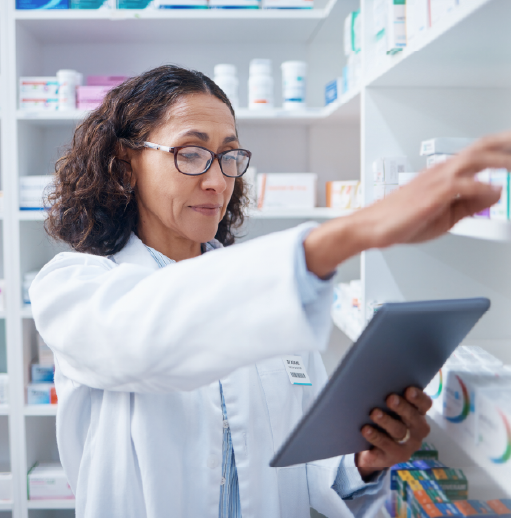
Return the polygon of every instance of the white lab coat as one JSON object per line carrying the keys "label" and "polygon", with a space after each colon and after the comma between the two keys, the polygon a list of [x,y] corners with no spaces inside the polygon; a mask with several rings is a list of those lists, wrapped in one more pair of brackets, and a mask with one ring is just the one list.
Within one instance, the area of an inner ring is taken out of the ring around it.
{"label": "white lab coat", "polygon": [[[134,236],[113,259],[78,253],[61,253],[43,268],[30,289],[36,327],[55,354],[58,399],[57,437],[61,460],[76,498],[77,518],[218,518],[221,473],[223,424],[218,379],[222,381],[236,461],[243,518],[309,518],[310,506],[329,517],[371,516],[381,504],[382,493],[345,502],[331,488],[341,458],[274,470],[267,464],[325,382],[326,374],[318,351],[326,346],[329,334],[331,291],[327,289],[317,302],[304,310],[296,290],[294,253],[303,240],[304,226],[205,254],[160,270],[142,242]],[[300,352],[313,386],[291,386],[280,356]]]}

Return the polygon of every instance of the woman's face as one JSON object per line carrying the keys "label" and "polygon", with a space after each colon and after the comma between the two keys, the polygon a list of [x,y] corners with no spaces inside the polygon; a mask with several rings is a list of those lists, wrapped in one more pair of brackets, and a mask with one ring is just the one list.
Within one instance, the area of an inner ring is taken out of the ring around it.
{"label": "woman's face", "polygon": [[[204,243],[214,238],[233,192],[235,179],[226,177],[221,172],[218,160],[215,160],[209,170],[204,174],[196,176],[188,176],[179,172],[174,165],[174,155],[160,150],[145,149],[131,155],[132,178],[131,182],[135,189],[139,213],[138,234],[152,235],[152,240],[168,237],[182,239],[196,243]],[[234,119],[227,105],[211,94],[191,94],[181,98],[171,107],[168,120],[150,134],[148,140],[153,143],[171,147],[192,145],[204,147],[216,153],[232,149],[239,148]]]}

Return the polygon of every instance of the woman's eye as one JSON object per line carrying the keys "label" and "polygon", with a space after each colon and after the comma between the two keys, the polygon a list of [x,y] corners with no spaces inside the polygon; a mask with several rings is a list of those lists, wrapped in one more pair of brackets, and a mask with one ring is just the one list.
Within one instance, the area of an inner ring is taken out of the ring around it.
{"label": "woman's eye", "polygon": [[227,162],[231,161],[235,161],[238,159],[235,156],[231,155],[224,155],[223,158],[224,161]]}
{"label": "woman's eye", "polygon": [[181,158],[182,158],[186,160],[195,160],[200,158],[198,154],[196,153],[182,153],[180,154]]}

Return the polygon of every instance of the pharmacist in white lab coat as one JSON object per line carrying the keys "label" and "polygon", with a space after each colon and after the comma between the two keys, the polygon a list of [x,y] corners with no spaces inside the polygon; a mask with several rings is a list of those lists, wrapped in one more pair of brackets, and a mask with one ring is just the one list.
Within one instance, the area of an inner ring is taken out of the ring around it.
{"label": "pharmacist in white lab coat", "polygon": [[[279,469],[269,468],[268,463],[327,379],[319,353],[327,345],[330,330],[331,276],[338,264],[365,249],[422,241],[441,235],[460,219],[497,202],[501,191],[473,180],[475,172],[489,166],[511,168],[508,134],[492,137],[419,177],[388,198],[351,216],[316,226],[311,224],[225,248],[242,216],[243,179],[251,153],[240,149],[233,111],[223,92],[204,75],[167,65],[132,79],[110,92],[102,105],[77,129],[72,146],[56,165],[56,185],[46,230],[76,250],[58,255],[40,271],[30,290],[36,327],[55,354],[58,404],[57,437],[61,460],[76,498],[77,518],[280,518],[308,518],[311,506],[328,517],[373,516],[389,488],[385,467],[409,458],[429,431],[424,415],[431,402],[420,390],[410,388],[404,397],[391,396],[386,403],[401,416],[398,420],[375,408],[370,417],[382,428],[367,426],[361,431],[374,447],[358,454]],[[298,355],[313,386],[291,385],[281,357]]]}

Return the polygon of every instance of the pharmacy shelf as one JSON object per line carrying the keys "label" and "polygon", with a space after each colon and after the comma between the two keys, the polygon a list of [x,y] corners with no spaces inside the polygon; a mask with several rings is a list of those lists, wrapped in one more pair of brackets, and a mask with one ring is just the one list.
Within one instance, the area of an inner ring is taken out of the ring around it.
{"label": "pharmacy shelf", "polygon": [[0,416],[5,416],[9,415],[9,405],[3,404],[1,405],[0,406]]}
{"label": "pharmacy shelf", "polygon": [[[236,111],[236,118],[239,123],[246,124],[272,124],[280,125],[284,124],[301,125],[356,121],[360,119],[360,92],[356,91],[347,94],[339,100],[324,107],[316,108],[308,108],[293,111],[280,108],[268,110],[250,110],[246,108],[241,108]],[[54,112],[34,111],[30,112],[18,110],[16,119],[37,126],[70,126],[75,127],[91,112],[78,110],[72,111]]]}
{"label": "pharmacy shelf", "polygon": [[188,43],[217,43],[230,42],[243,43],[250,42],[257,43],[261,42],[261,30],[264,30],[264,39],[266,43],[308,43],[316,36],[325,20],[337,9],[343,10],[342,1],[330,0],[324,8],[299,10],[117,10],[20,10],[13,13],[17,25],[21,26],[41,42],[55,44],[71,43],[76,44],[94,42],[98,44],[113,43],[168,43],[173,42]]}
{"label": "pharmacy shelf", "polygon": [[[455,440],[457,444],[478,470],[484,470],[484,476],[492,480],[495,486],[499,488],[506,494],[511,494],[511,479],[507,474],[508,466],[494,464],[483,455],[480,449],[475,445],[465,446],[453,437],[453,430],[447,426],[448,424],[445,418],[433,409],[428,412],[428,417],[442,430],[449,436]],[[458,466],[463,469],[469,466]]]}
{"label": "pharmacy shelf", "polygon": [[451,229],[450,234],[467,237],[485,240],[507,242],[511,242],[511,222],[505,221],[501,221],[479,218],[465,218]]}
{"label": "pharmacy shelf", "polygon": [[362,329],[359,329],[355,326],[349,323],[340,315],[338,311],[332,311],[331,314],[334,325],[340,329],[353,343],[358,339],[362,332]]}
{"label": "pharmacy shelf", "polygon": [[274,209],[252,210],[248,212],[248,217],[252,219],[331,219],[346,216],[353,214],[354,210],[340,210],[323,207],[315,207],[317,208],[305,209]]}
{"label": "pharmacy shelf", "polygon": [[464,0],[456,8],[417,38],[404,50],[392,56],[373,56],[368,66],[379,65],[370,70],[366,78],[366,86],[387,87],[391,86],[410,87],[502,87],[511,85],[511,69],[506,65],[511,59],[511,46],[507,40],[506,32],[511,13],[511,3],[507,0]]}
{"label": "pharmacy shelf", "polygon": [[46,404],[47,405],[43,404],[39,405],[25,405],[24,410],[24,416],[55,416],[57,413],[57,405],[55,404],[50,405]]}
{"label": "pharmacy shelf", "polygon": [[27,505],[28,509],[75,509],[75,500],[73,499],[66,500],[62,499],[53,499],[49,500],[28,500]]}
{"label": "pharmacy shelf", "polygon": [[9,511],[13,509],[12,501],[0,501],[0,511]]}
{"label": "pharmacy shelf", "polygon": [[43,221],[46,219],[47,213],[45,210],[30,210],[28,211],[19,211],[18,214],[18,220],[21,221]]}

